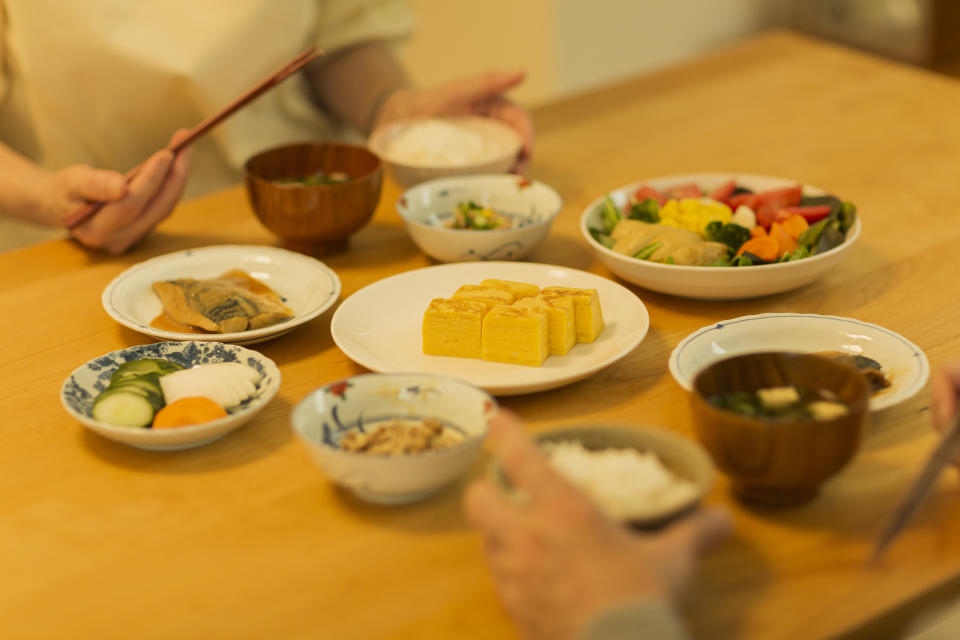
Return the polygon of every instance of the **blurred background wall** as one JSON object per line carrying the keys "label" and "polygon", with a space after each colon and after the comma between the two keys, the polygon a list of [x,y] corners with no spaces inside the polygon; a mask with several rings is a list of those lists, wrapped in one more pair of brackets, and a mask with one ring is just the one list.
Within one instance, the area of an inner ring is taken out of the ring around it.
{"label": "blurred background wall", "polygon": [[908,62],[960,74],[960,0],[408,0],[420,18],[420,30],[402,53],[416,83],[427,86],[456,77],[493,69],[526,69],[529,78],[514,94],[515,99],[532,106],[679,62],[770,28],[790,28]]}

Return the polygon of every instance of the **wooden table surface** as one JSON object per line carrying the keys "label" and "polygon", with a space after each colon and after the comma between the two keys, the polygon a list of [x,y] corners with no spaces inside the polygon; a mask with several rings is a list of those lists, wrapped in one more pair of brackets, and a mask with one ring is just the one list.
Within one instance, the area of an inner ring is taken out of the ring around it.
{"label": "wooden table surface", "polygon": [[[59,387],[71,370],[94,356],[150,340],[113,322],[100,307],[100,293],[114,275],[145,258],[189,247],[229,243],[278,244],[253,218],[241,187],[183,203],[144,245],[120,259],[90,253],[68,241],[56,241],[0,255],[0,488],[0,636],[11,638],[515,638],[510,621],[498,604],[482,558],[480,539],[463,521],[459,498],[470,476],[426,502],[395,509],[368,505],[333,487],[312,463],[287,424],[292,405],[324,383],[364,371],[332,344],[329,313],[283,337],[256,346],[282,369],[283,383],[277,398],[248,426],[206,447],[175,453],[151,453],[102,439],[69,418],[59,403]],[[535,110],[538,139],[531,175],[558,188],[566,202],[550,236],[529,260],[573,267],[613,277],[594,257],[576,226],[587,201],[619,185],[658,175],[712,170],[780,175],[815,184],[859,204],[864,234],[835,272],[799,291],[741,302],[697,302],[632,288],[651,312],[651,330],[631,355],[581,382],[556,390],[502,399],[537,429],[572,421],[631,420],[661,425],[692,436],[685,395],[666,370],[669,352],[689,332],[717,320],[761,312],[808,312],[853,317],[897,331],[924,349],[934,367],[960,353],[960,282],[956,249],[960,240],[960,83],[789,34],[769,34],[689,64]],[[865,566],[869,548],[892,503],[901,496],[935,441],[929,418],[929,391],[875,416],[860,455],[808,507],[762,512],[735,503],[722,477],[708,500],[729,505],[737,524],[734,538],[703,563],[686,615],[696,638],[806,639],[844,636],[883,637],[917,607],[952,591],[960,573],[960,511],[953,474],[947,474],[881,567]],[[432,264],[408,238],[392,205],[400,191],[388,183],[374,221],[353,237],[349,252],[323,259],[343,280],[343,298],[384,276]]]}

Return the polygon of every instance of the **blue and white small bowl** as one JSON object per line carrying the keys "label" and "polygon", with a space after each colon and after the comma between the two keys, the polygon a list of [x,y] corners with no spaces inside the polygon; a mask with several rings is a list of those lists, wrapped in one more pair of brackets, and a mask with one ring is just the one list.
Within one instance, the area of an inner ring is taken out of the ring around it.
{"label": "blue and white small bowl", "polygon": [[[397,201],[397,208],[411,237],[423,252],[440,262],[490,261],[517,260],[526,256],[544,240],[562,206],[562,199],[556,191],[545,184],[514,175],[499,174],[465,176],[437,179],[422,183],[406,191]],[[512,228],[497,230],[470,230],[450,228],[458,203],[471,200],[481,206],[488,207],[511,219]]]}
{"label": "blue and white small bowl", "polygon": [[[334,483],[349,490],[362,499],[380,504],[399,504],[417,501],[432,494],[453,481],[471,465],[481,451],[489,420],[498,407],[494,398],[480,389],[454,378],[416,374],[373,374],[355,376],[329,384],[312,392],[295,407],[291,417],[293,429],[306,445],[315,462]],[[463,441],[449,448],[419,453],[389,456],[347,451],[339,447],[340,438],[351,429],[363,429],[365,425],[386,419],[415,419],[432,418],[464,435]]]}
{"label": "blue and white small bowl", "polygon": [[[197,447],[218,439],[249,421],[274,397],[280,387],[281,375],[275,363],[259,353],[237,345],[214,342],[185,341],[180,343],[171,341],[137,346],[112,352],[93,359],[73,371],[63,384],[61,390],[61,401],[67,412],[88,428],[102,436],[138,448],[152,450],[176,450]],[[117,426],[95,420],[92,415],[93,401],[109,384],[111,375],[122,363],[145,358],[166,359],[188,368],[205,363],[240,362],[256,370],[261,375],[255,394],[226,416],[203,424],[156,430],[148,428],[133,428]]]}

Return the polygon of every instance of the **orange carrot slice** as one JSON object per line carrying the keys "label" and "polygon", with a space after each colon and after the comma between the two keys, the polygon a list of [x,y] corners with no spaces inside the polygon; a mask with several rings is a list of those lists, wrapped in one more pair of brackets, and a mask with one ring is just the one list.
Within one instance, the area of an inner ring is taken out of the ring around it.
{"label": "orange carrot slice", "polygon": [[227,415],[226,411],[219,404],[207,397],[186,397],[178,400],[166,406],[155,414],[151,428],[158,429],[171,428],[204,423]]}
{"label": "orange carrot slice", "polygon": [[791,236],[781,224],[777,222],[773,222],[770,228],[769,235],[776,243],[778,247],[777,258],[797,249],[798,245],[797,241]]}
{"label": "orange carrot slice", "polygon": [[751,237],[755,238],[756,237],[763,237],[767,236],[767,232],[765,228],[758,224],[750,229]]}
{"label": "orange carrot slice", "polygon": [[792,215],[780,222],[780,224],[787,233],[795,240],[799,239],[800,235],[809,227],[809,224],[803,216],[799,214],[792,214]]}
{"label": "orange carrot slice", "polygon": [[736,252],[736,256],[739,256],[745,252],[748,252],[767,262],[777,259],[778,244],[773,238],[766,236],[758,236],[746,241]]}

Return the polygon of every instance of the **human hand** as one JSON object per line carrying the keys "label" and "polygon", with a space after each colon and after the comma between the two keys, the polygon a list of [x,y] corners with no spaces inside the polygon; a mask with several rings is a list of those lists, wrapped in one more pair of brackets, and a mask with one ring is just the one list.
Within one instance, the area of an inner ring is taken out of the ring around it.
{"label": "human hand", "polygon": [[520,171],[525,167],[531,157],[533,141],[533,121],[529,112],[506,97],[505,92],[521,83],[526,75],[522,72],[491,72],[478,76],[457,80],[432,89],[419,90],[413,89],[401,89],[391,94],[380,108],[374,121],[374,128],[395,120],[418,116],[477,115],[498,119],[512,127],[520,136],[522,145],[516,170]]}
{"label": "human hand", "polygon": [[932,403],[932,417],[934,425],[939,431],[944,432],[948,429],[953,418],[957,412],[957,398],[960,393],[960,359],[956,359],[949,362],[935,370],[931,381]]}
{"label": "human hand", "polygon": [[[122,174],[78,164],[50,174],[44,189],[44,217],[62,225],[68,214],[90,201],[100,201],[105,203],[96,214],[70,231],[71,235],[83,245],[116,255],[125,252],[170,214],[182,195],[188,174],[191,151],[188,147],[175,155],[166,148],[152,155],[128,184]],[[180,129],[170,141],[174,145],[188,133]]]}
{"label": "human hand", "polygon": [[575,638],[593,617],[614,606],[636,599],[658,599],[674,605],[686,591],[697,557],[725,537],[731,527],[728,513],[715,509],[702,509],[663,531],[647,535],[635,534],[606,517],[587,497],[555,472],[512,414],[501,409],[490,424],[491,443],[512,483],[530,495],[530,502],[522,507],[509,499],[488,480],[478,480],[469,487],[465,500],[466,515],[484,536],[486,554],[500,598],[527,638],[561,640]]}

